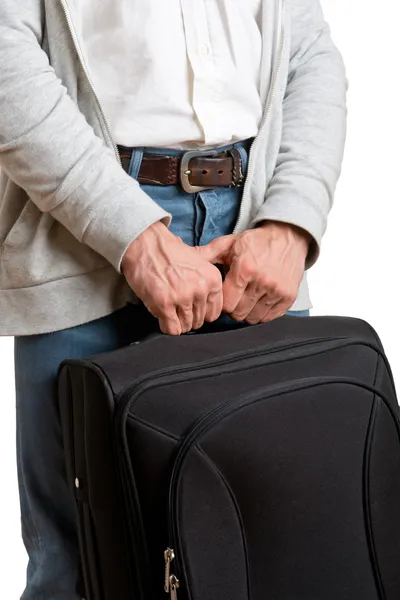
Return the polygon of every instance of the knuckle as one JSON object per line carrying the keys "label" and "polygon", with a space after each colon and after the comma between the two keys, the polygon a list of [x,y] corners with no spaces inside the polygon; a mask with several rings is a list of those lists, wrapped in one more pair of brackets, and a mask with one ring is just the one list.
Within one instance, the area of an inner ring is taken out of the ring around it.
{"label": "knuckle", "polygon": [[255,274],[255,270],[254,263],[248,259],[244,259],[241,264],[240,267],[242,275],[246,278],[251,279]]}
{"label": "knuckle", "polygon": [[263,273],[259,276],[259,284],[261,288],[266,289],[264,290],[270,289],[271,285],[272,282],[270,277],[267,274]]}
{"label": "knuckle", "polygon": [[281,297],[282,295],[282,291],[281,287],[278,282],[274,279],[270,280],[268,288],[268,289],[273,296],[277,297]]}
{"label": "knuckle", "polygon": [[193,300],[193,290],[192,286],[188,286],[186,287],[181,289],[178,294],[177,297],[177,303],[179,307],[185,310],[191,309]]}
{"label": "knuckle", "polygon": [[155,301],[157,307],[162,314],[167,316],[171,314],[173,309],[173,305],[171,300],[168,298],[161,298],[161,299]]}
{"label": "knuckle", "polygon": [[204,277],[202,277],[198,279],[196,289],[196,293],[206,293],[208,285],[208,282],[206,278]]}
{"label": "knuckle", "polygon": [[182,326],[185,327],[191,326],[193,319],[193,305],[191,304],[179,304],[178,311],[178,316]]}
{"label": "knuckle", "polygon": [[193,308],[192,295],[189,299],[189,297],[181,298],[181,299],[179,303],[179,309],[183,314],[184,312],[186,319],[188,315],[192,314],[193,310]]}
{"label": "knuckle", "polygon": [[278,286],[275,290],[273,295],[274,299],[279,299],[279,301],[287,302],[287,293]]}
{"label": "knuckle", "polygon": [[293,304],[295,301],[297,297],[297,292],[294,290],[288,290],[290,291],[286,292],[285,296],[284,296],[287,302],[291,304]]}
{"label": "knuckle", "polygon": [[205,286],[204,284],[200,286],[194,291],[192,301],[193,299],[193,303],[198,304],[203,304],[205,300],[209,293],[209,286],[206,284]]}
{"label": "knuckle", "polygon": [[250,291],[246,292],[246,297],[248,302],[252,304],[257,304],[261,294],[261,290],[257,287]]}
{"label": "knuckle", "polygon": [[[210,272],[208,276],[208,284],[213,290],[217,290],[222,287],[222,279],[221,274],[217,268],[213,268]],[[207,286],[207,282],[205,279],[205,287]]]}
{"label": "knuckle", "polygon": [[158,288],[154,288],[152,295],[152,304],[157,307],[157,309],[163,313],[167,312],[171,309],[172,305],[172,300],[169,294],[167,294],[165,290]]}
{"label": "knuckle", "polygon": [[180,317],[180,326],[183,333],[186,333],[191,330],[192,326],[193,320],[189,315],[185,315]]}
{"label": "knuckle", "polygon": [[268,291],[274,294],[279,291],[279,284],[276,277],[272,276],[267,273],[263,272],[258,275],[257,280],[258,285],[264,290]]}

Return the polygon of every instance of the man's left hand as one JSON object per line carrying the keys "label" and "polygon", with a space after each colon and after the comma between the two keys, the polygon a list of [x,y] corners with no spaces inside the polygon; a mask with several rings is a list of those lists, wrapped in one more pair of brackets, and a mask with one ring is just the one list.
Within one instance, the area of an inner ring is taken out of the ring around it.
{"label": "man's left hand", "polygon": [[214,264],[224,264],[230,266],[223,285],[223,311],[229,314],[234,320],[255,324],[270,321],[283,315],[292,305],[297,297],[298,291],[304,272],[309,245],[312,238],[306,231],[290,224],[271,221],[267,221],[255,228],[241,233],[219,237],[208,244],[196,248],[205,258]]}

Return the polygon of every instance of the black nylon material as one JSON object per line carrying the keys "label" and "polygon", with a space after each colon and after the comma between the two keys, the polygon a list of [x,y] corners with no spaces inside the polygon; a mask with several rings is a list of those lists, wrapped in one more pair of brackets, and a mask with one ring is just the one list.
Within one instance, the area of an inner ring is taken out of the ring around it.
{"label": "black nylon material", "polygon": [[[165,336],[81,361],[65,361],[60,369],[59,392],[68,476],[77,507],[88,600],[160,600],[168,597],[164,590],[164,549],[172,544],[177,555],[170,568],[179,579],[178,599],[197,600],[397,600],[400,596],[400,522],[398,509],[400,498],[400,455],[398,406],[393,382],[379,338],[365,321],[340,317],[314,317],[306,319],[282,318],[267,324],[233,331],[173,338]],[[81,484],[78,491],[73,484],[78,470]]]}

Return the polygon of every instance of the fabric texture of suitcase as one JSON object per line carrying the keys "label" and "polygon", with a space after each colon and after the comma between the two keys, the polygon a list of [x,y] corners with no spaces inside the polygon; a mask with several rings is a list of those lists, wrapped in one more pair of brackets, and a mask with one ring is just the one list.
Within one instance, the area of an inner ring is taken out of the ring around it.
{"label": "fabric texture of suitcase", "polygon": [[59,373],[59,396],[68,476],[77,511],[86,600],[161,600],[168,597],[186,600],[400,600],[400,477],[399,410],[391,370],[377,333],[364,320],[342,317],[311,317],[303,319],[286,316],[269,323],[222,332],[175,337],[160,335],[110,353],[62,362]]}

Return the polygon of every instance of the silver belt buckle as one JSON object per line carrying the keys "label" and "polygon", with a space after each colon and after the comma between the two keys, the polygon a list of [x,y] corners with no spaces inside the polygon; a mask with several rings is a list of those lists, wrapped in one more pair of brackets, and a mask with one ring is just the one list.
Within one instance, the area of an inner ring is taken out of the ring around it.
{"label": "silver belt buckle", "polygon": [[180,178],[181,184],[184,190],[189,193],[193,193],[209,189],[213,189],[214,186],[194,186],[190,184],[189,179],[189,175],[191,174],[191,170],[189,168],[189,163],[191,159],[195,157],[208,156],[214,156],[220,154],[215,150],[203,151],[189,151],[184,153],[181,158],[180,169]]}

